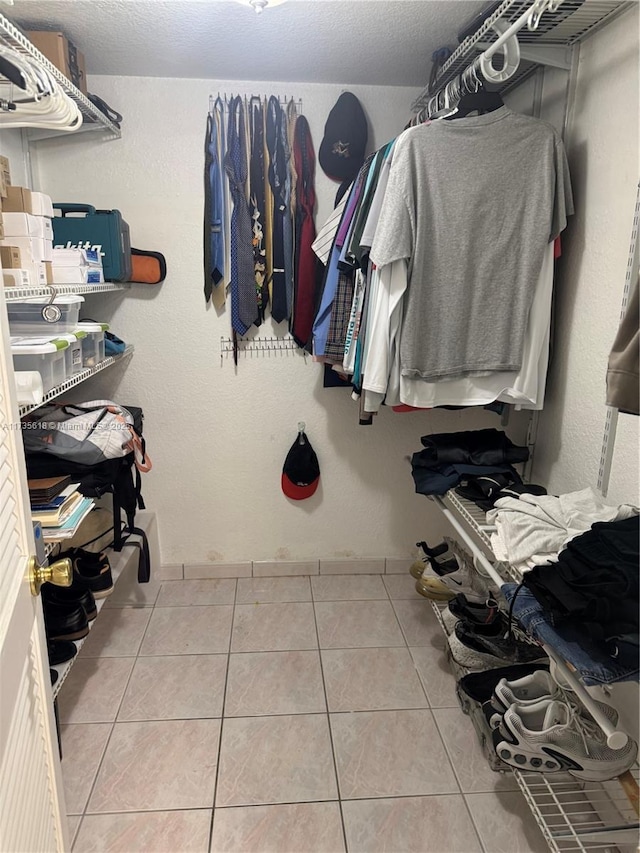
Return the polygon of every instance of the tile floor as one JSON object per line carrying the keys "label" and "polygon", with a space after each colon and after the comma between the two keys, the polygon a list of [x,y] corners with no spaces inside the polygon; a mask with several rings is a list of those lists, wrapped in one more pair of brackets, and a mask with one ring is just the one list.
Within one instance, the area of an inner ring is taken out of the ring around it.
{"label": "tile floor", "polygon": [[64,753],[63,770],[73,852],[116,851],[123,853],[456,853],[543,853],[547,847],[513,779],[488,770],[468,719],[460,712],[442,651],[444,639],[428,604],[416,596],[410,576],[325,576],[165,581],[128,593],[116,589],[58,696]]}

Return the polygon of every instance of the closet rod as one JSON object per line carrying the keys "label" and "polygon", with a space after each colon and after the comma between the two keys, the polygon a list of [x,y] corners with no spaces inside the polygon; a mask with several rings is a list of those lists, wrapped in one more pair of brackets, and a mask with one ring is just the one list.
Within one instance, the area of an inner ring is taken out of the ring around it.
{"label": "closet rod", "polygon": [[[617,730],[603,713],[574,673],[567,666],[554,650],[545,644],[540,644],[549,658],[553,660],[565,681],[571,685],[571,689],[578,695],[582,703],[606,736],[608,746],[615,750],[623,748],[628,740],[626,733]],[[436,502],[443,514],[458,533],[472,553],[476,565],[482,567],[483,572],[500,588],[503,584],[504,580],[473,539],[469,533],[452,511],[446,505],[440,496],[432,495],[432,499]]]}

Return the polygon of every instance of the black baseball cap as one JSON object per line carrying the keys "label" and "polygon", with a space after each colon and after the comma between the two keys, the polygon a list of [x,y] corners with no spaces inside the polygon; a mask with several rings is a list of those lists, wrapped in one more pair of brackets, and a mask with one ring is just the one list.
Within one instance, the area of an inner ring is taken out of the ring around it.
{"label": "black baseball cap", "polygon": [[282,490],[285,495],[294,500],[303,500],[313,495],[317,489],[319,483],[320,471],[317,457],[304,431],[301,431],[289,450],[284,463],[281,480]]}
{"label": "black baseball cap", "polygon": [[318,158],[321,167],[327,176],[336,181],[349,182],[355,179],[364,161],[368,135],[366,116],[358,98],[352,92],[343,92],[329,114],[325,125],[324,136],[319,149]]}

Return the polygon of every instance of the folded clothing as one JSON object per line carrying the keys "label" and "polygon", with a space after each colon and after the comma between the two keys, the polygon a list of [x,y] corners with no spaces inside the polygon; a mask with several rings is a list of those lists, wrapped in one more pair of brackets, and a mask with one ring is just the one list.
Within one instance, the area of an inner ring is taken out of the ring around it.
{"label": "folded clothing", "polygon": [[628,645],[618,650],[617,656],[612,656],[605,644],[594,641],[579,624],[567,623],[557,627],[552,624],[548,615],[532,593],[524,586],[512,583],[503,585],[501,589],[507,600],[512,603],[513,616],[527,633],[535,639],[555,650],[561,657],[575,668],[586,684],[591,685],[608,684],[625,681],[638,681],[640,674],[637,646],[634,654],[628,654]]}
{"label": "folded clothing", "polygon": [[638,539],[640,532],[640,520],[637,515],[620,521],[597,523],[588,531],[572,540],[559,556],[557,564],[536,567],[526,574],[523,582],[542,606],[553,624],[558,627],[568,623],[577,625],[596,641],[607,642],[622,635],[638,634],[640,630],[640,586],[638,566],[640,558]]}
{"label": "folded clothing", "polygon": [[515,446],[503,432],[495,429],[478,430],[427,435],[421,438],[421,443],[425,449],[424,456],[425,461],[430,460],[434,465],[449,464],[467,464],[484,466],[499,465],[510,465],[526,461],[529,456],[528,448]]}
{"label": "folded clothing", "polygon": [[526,571],[534,566],[547,564],[557,559],[559,553],[568,542],[590,528],[594,523],[624,519],[638,514],[638,508],[632,505],[610,506],[591,487],[583,490],[557,496],[524,494],[517,498],[502,498],[496,501],[494,508],[487,513],[487,521],[495,525],[496,530],[491,539],[493,549],[497,559],[510,564],[521,571]]}

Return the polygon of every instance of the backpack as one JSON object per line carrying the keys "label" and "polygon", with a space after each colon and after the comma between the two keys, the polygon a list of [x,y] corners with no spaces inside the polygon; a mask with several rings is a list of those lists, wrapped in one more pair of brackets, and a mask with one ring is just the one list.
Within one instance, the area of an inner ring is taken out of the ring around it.
{"label": "backpack", "polygon": [[[143,436],[143,411],[137,407],[120,407],[129,414],[132,420],[131,426],[137,437],[142,455],[143,464],[136,464],[136,451],[130,449],[125,455],[88,464],[79,463],[66,456],[59,456],[52,453],[26,451],[26,465],[29,478],[37,478],[69,475],[79,485],[78,490],[86,497],[99,498],[108,493],[112,494],[114,522],[112,548],[118,553],[125,545],[139,547],[138,582],[144,583],[150,580],[150,556],[146,536],[142,530],[134,525],[136,510],[146,508],[141,491],[141,471],[150,469],[151,465],[146,453],[146,448]],[[132,533],[141,537],[141,543],[127,541]],[[122,512],[126,513],[126,522],[124,528],[120,521]],[[24,429],[24,436],[32,430]],[[79,408],[71,406],[66,408]]]}
{"label": "backpack", "polygon": [[96,400],[78,404],[49,404],[38,410],[38,415],[30,419],[24,433],[24,446],[26,452],[49,454],[82,465],[95,465],[107,460],[126,457],[133,452],[136,468],[141,472],[151,471],[152,464],[146,453],[142,438],[135,429],[133,416],[129,411],[112,401]]}

